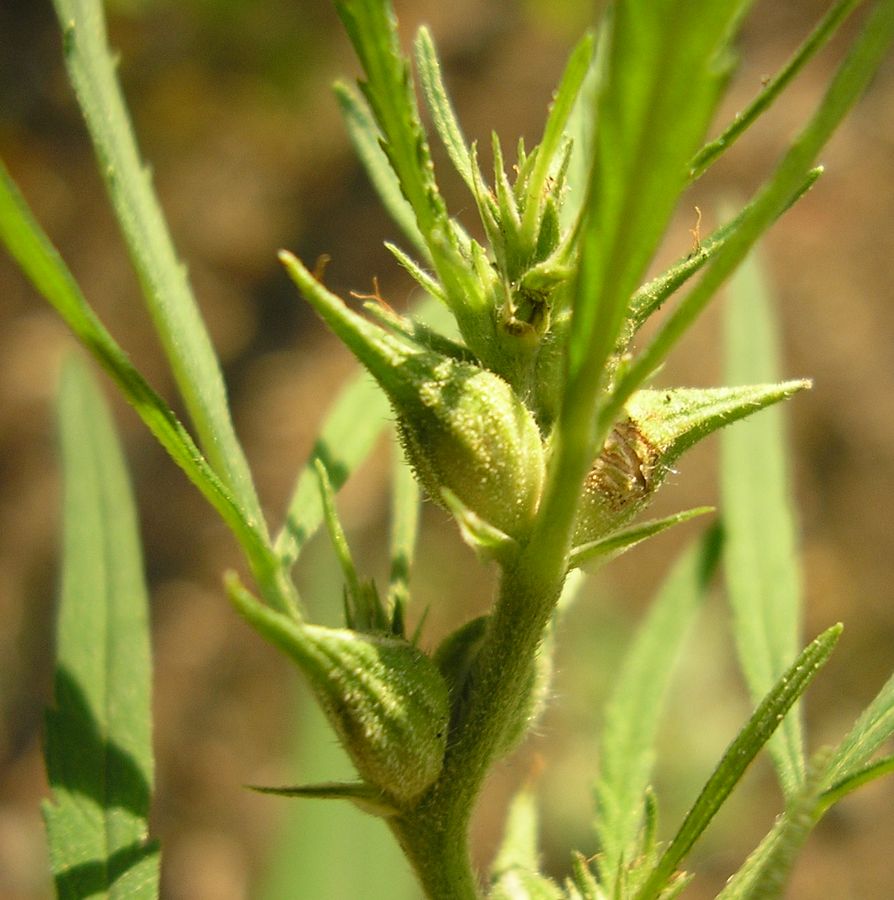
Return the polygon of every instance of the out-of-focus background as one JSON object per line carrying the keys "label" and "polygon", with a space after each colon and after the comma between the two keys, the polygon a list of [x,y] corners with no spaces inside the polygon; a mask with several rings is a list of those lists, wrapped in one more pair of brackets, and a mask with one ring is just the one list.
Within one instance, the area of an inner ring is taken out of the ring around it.
{"label": "out-of-focus background", "polygon": [[[375,274],[388,301],[399,308],[415,294],[381,244],[399,236],[381,210],[349,148],[329,86],[336,77],[356,75],[356,66],[330,3],[309,0],[109,0],[110,29],[140,142],[225,367],[235,414],[271,522],[278,527],[295,473],[309,451],[316,426],[353,363],[308,311],[277,265],[275,251],[285,246],[309,261],[331,253],[327,282],[337,292],[368,289]],[[242,786],[346,778],[350,769],[288,664],[239,621],[222,596],[219,574],[237,561],[237,550],[220,523],[111,390],[140,502],[154,628],[157,792],[152,825],[163,846],[165,898],[412,898],[418,895],[383,826],[348,807],[259,796]],[[812,748],[837,739],[894,668],[894,464],[894,302],[894,65],[889,61],[822,157],[828,170],[815,189],[774,228],[763,252],[780,304],[787,376],[813,376],[815,389],[788,404],[805,565],[806,636],[842,619],[847,629],[835,656],[808,696],[807,713]],[[43,710],[50,696],[60,494],[52,407],[60,360],[75,347],[64,328],[5,257],[0,257],[0,897],[21,900],[51,894],[38,803],[47,794],[40,754]],[[0,7],[0,153],[104,320],[159,391],[175,396],[97,173],[87,137],[61,66],[61,44],[49,0],[5,0]],[[562,628],[553,706],[526,747],[498,766],[475,822],[475,855],[484,865],[494,850],[507,798],[518,783],[536,776],[543,800],[544,859],[557,877],[567,873],[570,847],[593,853],[588,786],[594,768],[598,710],[623,643],[676,552],[700,527],[694,524],[615,563],[594,581]],[[511,147],[519,134],[534,143],[566,53],[587,23],[590,5],[576,0],[409,0],[397,3],[405,41],[425,21],[434,33],[466,134],[488,147],[491,128]],[[672,695],[657,782],[666,836],[747,712],[721,599],[716,596],[702,618]],[[894,890],[894,779],[859,792],[829,816],[809,842],[788,895],[795,900],[888,898]],[[704,211],[703,231],[713,227],[723,198],[748,195],[815,103],[844,44],[839,39],[800,78],[776,109],[694,191],[670,229],[662,261],[688,252],[696,203]],[[415,616],[429,606],[425,645],[487,606],[491,583],[439,510],[427,505],[416,577]],[[687,897],[712,897],[769,826],[780,806],[768,765],[760,761],[705,837],[691,862],[699,876]],[[777,68],[828,5],[820,0],[759,1],[741,41],[742,63],[721,119],[730,118]],[[384,570],[388,454],[384,445],[346,489],[340,502],[351,538],[370,573]],[[711,311],[661,373],[666,384],[712,384],[720,379],[719,309]],[[715,441],[685,458],[658,503],[666,511],[716,500]],[[300,585],[322,621],[335,623],[341,592],[325,540],[316,539],[299,571]],[[475,208],[435,147],[438,173],[453,210],[472,228]]]}

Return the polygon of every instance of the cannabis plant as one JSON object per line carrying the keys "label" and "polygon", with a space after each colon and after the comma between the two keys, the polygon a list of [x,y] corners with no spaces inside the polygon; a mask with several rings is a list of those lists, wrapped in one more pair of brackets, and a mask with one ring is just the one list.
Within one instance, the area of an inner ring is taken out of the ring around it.
{"label": "cannabis plant", "polygon": [[[4,170],[0,195],[0,228],[9,251],[239,541],[254,585],[226,573],[225,594],[250,626],[295,663],[354,765],[355,781],[257,788],[282,797],[349,801],[390,829],[429,898],[671,898],[684,890],[686,856],[760,750],[767,745],[785,800],[784,812],[720,895],[725,898],[777,896],[811,828],[838,799],[894,766],[876,754],[894,727],[894,680],[889,681],[839,745],[808,756],[796,703],[831,653],[842,627],[835,624],[799,651],[799,612],[776,418],[725,442],[723,535],[713,527],[681,559],[646,617],[616,680],[604,720],[595,786],[596,856],[572,855],[571,876],[561,885],[539,869],[534,798],[524,790],[512,805],[503,845],[489,874],[473,870],[468,825],[489,770],[523,741],[549,698],[555,620],[575,600],[582,574],[706,509],[649,519],[647,509],[680,456],[710,433],[807,389],[808,380],[776,381],[765,307],[749,279],[737,281],[728,352],[730,387],[653,387],[656,371],[766,230],[818,179],[817,155],[877,69],[894,34],[894,1],[877,0],[812,115],[752,198],[710,235],[695,230],[692,252],[646,283],[646,273],[681,195],[753,124],[860,2],[836,2],[786,65],[716,139],[704,141],[736,59],[732,46],[750,3],[742,1],[619,0],[571,52],[537,146],[467,143],[448,97],[432,36],[423,27],[414,38],[412,63],[404,56],[389,1],[340,0],[337,9],[363,70],[357,87],[340,83],[335,91],[356,150],[405,240],[387,248],[428,297],[423,310],[401,316],[375,289],[361,306],[328,290],[324,264],[282,251],[279,257],[302,297],[372,376],[354,381],[340,395],[292,495],[283,527],[271,534],[231,420],[220,368],[139,156],[115,78],[98,0],[56,0],[65,57],[130,254],[192,425],[182,424],[100,322]],[[65,552],[54,709],[48,714],[47,765],[53,796],[44,809],[59,895],[156,894],[159,853],[145,835],[152,783],[145,598],[124,468],[100,400],[80,367],[66,374],[60,400],[63,455],[67,474]],[[755,706],[674,833],[659,835],[650,781],[661,698],[692,616],[721,554],[734,615],[738,653]],[[489,612],[465,623],[434,645],[413,605],[409,583],[420,493],[446,511],[481,562],[499,573]],[[395,476],[390,579],[383,588],[358,570],[336,508],[336,493],[389,422],[403,454]],[[308,538],[325,523],[343,573],[344,626],[311,623],[292,576]],[[481,222],[469,230],[447,208],[438,185],[417,92]]]}

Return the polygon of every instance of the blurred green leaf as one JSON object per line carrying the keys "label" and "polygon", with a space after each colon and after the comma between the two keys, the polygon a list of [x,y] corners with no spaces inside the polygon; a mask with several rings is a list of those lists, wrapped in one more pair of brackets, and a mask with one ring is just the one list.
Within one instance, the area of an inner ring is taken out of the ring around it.
{"label": "blurred green leaf", "polygon": [[737,229],[717,252],[702,278],[664,322],[650,343],[624,372],[601,416],[603,428],[609,428],[629,396],[656,370],[679,340],[701,313],[723,283],[741,263],[751,248],[791,201],[818,154],[872,78],[885,56],[894,37],[894,1],[879,0],[865,22],[862,32],[851,44],[846,57],[837,70],[822,100],[808,123],[793,142],[773,173],[754,197]]}
{"label": "blurred green leaf", "polygon": [[644,886],[636,895],[636,900],[652,900],[657,897],[716,813],[723,804],[754,758],[783,721],[787,713],[828,659],[842,631],[842,625],[836,625],[824,632],[806,647],[761,702],[745,726],[729,746]]}
{"label": "blurred green leaf", "polygon": [[59,410],[64,476],[64,540],[62,590],[58,612],[54,708],[47,711],[46,764],[53,799],[43,804],[57,893],[61,897],[155,898],[158,893],[159,851],[146,837],[154,769],[151,742],[151,658],[147,600],[136,514],[121,450],[99,392],[80,363],[70,362],[65,369],[60,391]]}
{"label": "blurred green leaf", "polygon": [[472,193],[476,193],[475,181],[472,175],[473,162],[463,135],[442,80],[440,64],[430,32],[426,27],[422,27],[417,34],[414,46],[416,62],[420,80],[435,128],[455,168]]}
{"label": "blurred green leaf", "polygon": [[[728,597],[734,616],[734,630],[739,660],[754,702],[768,691],[796,654],[801,632],[801,577],[796,540],[796,527],[787,469],[787,455],[782,408],[774,407],[723,432],[721,475],[725,537],[724,568]],[[746,261],[731,282],[726,321],[726,381],[735,384],[780,378],[778,341],[769,294],[756,261]],[[785,794],[789,795],[802,784],[805,764],[801,720],[794,710],[768,744]]]}
{"label": "blurred green leaf", "polygon": [[680,558],[661,588],[627,653],[606,707],[599,756],[599,775],[595,783],[596,815],[595,827],[600,847],[598,863],[602,884],[611,897],[622,876],[621,868],[639,855],[637,843],[643,815],[644,797],[651,778],[660,715],[671,677],[693,618],[704,600],[711,577],[716,567],[720,547],[719,532],[715,527]]}
{"label": "blurred green leaf", "polygon": [[535,793],[528,787],[524,787],[513,797],[505,827],[503,841],[491,868],[493,886],[488,896],[494,900],[515,900],[523,897],[527,900],[560,900],[564,896],[559,886],[539,872],[538,831],[538,817]]}
{"label": "blurred green leaf", "polygon": [[706,144],[695,156],[690,165],[691,179],[697,179],[727,151],[738,139],[773,103],[812,57],[827,44],[850,14],[861,4],[864,0],[839,0],[825,15],[808,37],[775,76],[766,81],[757,97],[742,111],[738,113],[728,127],[715,139]]}
{"label": "blurred green leaf", "polygon": [[396,29],[396,23],[390,5],[377,0],[340,0],[335,5],[367,77],[360,85],[381,131],[382,147],[399,182],[401,191],[413,210],[419,230],[428,244],[434,229],[441,229],[445,238],[450,234],[446,209],[435,182],[429,148],[419,117],[409,66],[400,49]]}
{"label": "blurred green leaf", "polygon": [[829,783],[841,779],[846,779],[858,773],[869,761],[872,756],[894,733],[894,676],[892,676],[870,704],[859,717],[853,728],[840,744],[830,764],[828,777]]}
{"label": "blurred green leaf", "polygon": [[429,253],[416,221],[414,211],[402,193],[400,184],[381,145],[381,134],[366,105],[352,88],[342,83],[335,83],[335,91],[352,145],[383,205],[394,221],[412,242],[415,248],[428,259]]}
{"label": "blurred green leaf", "polygon": [[63,35],[65,63],[94,144],[98,164],[142,287],[149,310],[199,440],[214,469],[260,532],[265,529],[259,503],[244,454],[234,431],[219,363],[187,278],[185,267],[178,261],[148,170],[143,166],[115,71],[116,62],[108,47],[102,0],[53,0]]}
{"label": "blurred green leaf", "polygon": [[387,423],[390,407],[387,398],[372,378],[364,372],[354,376],[338,395],[322,425],[310,456],[297,481],[288,508],[286,522],[276,541],[276,550],[289,566],[294,564],[307,540],[313,535],[323,520],[323,508],[314,467],[319,460],[325,466],[334,490],[340,489],[354,470],[368,455]]}

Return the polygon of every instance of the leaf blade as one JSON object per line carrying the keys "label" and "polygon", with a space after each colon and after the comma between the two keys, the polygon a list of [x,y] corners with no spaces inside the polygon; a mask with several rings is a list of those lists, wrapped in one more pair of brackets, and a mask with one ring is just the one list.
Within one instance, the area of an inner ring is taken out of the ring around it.
{"label": "leaf blade", "polygon": [[64,262],[35,219],[6,169],[0,160],[0,239],[36,289],[50,303],[77,338],[111,377],[150,431],[225,522],[243,547],[266,597],[282,610],[293,611],[297,599],[292,584],[284,578],[279,562],[270,550],[262,524],[248,514],[209,464],[187,431],[164,401],[147,382],[96,316]]}
{"label": "leaf blade", "polygon": [[414,46],[416,63],[425,97],[437,132],[454,167],[472,193],[476,193],[475,180],[472,175],[473,162],[442,79],[440,62],[429,30],[424,26],[418,31]]}
{"label": "leaf blade", "polygon": [[413,210],[401,191],[400,183],[381,147],[381,133],[362,100],[352,88],[342,83],[336,83],[334,89],[348,134],[355,151],[383,205],[404,234],[411,240],[415,248],[428,259],[429,251],[417,225]]}
{"label": "leaf blade", "polygon": [[808,645],[760,703],[745,726],[729,746],[685,818],[679,830],[665,851],[646,883],[636,895],[636,900],[649,900],[656,897],[738,782],[751,762],[776,729],[790,708],[806,689],[820,669],[827,661],[842,631],[841,624],[829,628]]}
{"label": "leaf blade", "polygon": [[635,843],[640,825],[644,795],[649,784],[659,720],[666,689],[690,625],[703,600],[720,551],[719,530],[714,528],[681,556],[666,579],[626,655],[606,709],[600,751],[600,771],[595,787],[597,802],[596,831],[600,847],[599,870],[608,895],[612,897],[622,863],[635,857]]}
{"label": "leaf blade", "polygon": [[[739,660],[751,697],[755,702],[767,692],[792,659],[800,642],[802,594],[794,514],[790,488],[782,409],[768,407],[762,414],[723,432],[721,444],[721,485],[725,531],[724,568]],[[777,335],[768,291],[756,262],[746,262],[731,281],[726,323],[726,381],[744,384],[753,378],[777,378],[780,370]],[[801,720],[796,712],[790,714],[768,746],[785,794],[790,796],[804,780],[805,761]]]}
{"label": "leaf blade", "polygon": [[878,749],[894,732],[894,676],[891,676],[867,708],[862,712],[854,726],[838,747],[829,767],[829,782],[847,779],[861,769]]}
{"label": "leaf blade", "polygon": [[724,153],[735,143],[738,139],[774,102],[806,64],[832,38],[849,15],[861,4],[864,0],[841,0],[829,9],[817,25],[777,74],[765,83],[757,96],[730,124],[719,136],[703,146],[693,158],[690,167],[692,180],[699,178]]}
{"label": "leaf blade", "polygon": [[807,123],[749,206],[737,230],[719,250],[701,280],[686,296],[662,325],[651,341],[625,372],[601,414],[603,427],[609,427],[628,397],[654,372],[708,304],[718,289],[741,263],[751,248],[790,202],[819,152],[832,135],[844,116],[866,87],[881,63],[894,37],[894,4],[889,0],[880,0],[869,15],[860,34],[851,45],[848,54],[837,70],[822,100]]}
{"label": "leaf blade", "polygon": [[53,0],[63,34],[66,68],[91,136],[100,171],[140,282],[148,309],[203,450],[219,476],[247,512],[260,524],[264,521],[248,465],[234,429],[220,365],[183,267],[179,261],[147,168],[143,165],[116,73],[116,64],[108,46],[101,0]]}
{"label": "leaf blade", "polygon": [[151,898],[158,895],[158,849],[147,837],[154,764],[151,743],[151,653],[149,643],[148,602],[134,505],[120,448],[101,397],[81,364],[68,364],[64,373],[58,404],[65,476],[63,578],[58,620],[55,683],[56,708],[48,711],[46,759],[53,800],[43,806],[54,874],[60,896],[89,896],[102,891],[109,897]]}

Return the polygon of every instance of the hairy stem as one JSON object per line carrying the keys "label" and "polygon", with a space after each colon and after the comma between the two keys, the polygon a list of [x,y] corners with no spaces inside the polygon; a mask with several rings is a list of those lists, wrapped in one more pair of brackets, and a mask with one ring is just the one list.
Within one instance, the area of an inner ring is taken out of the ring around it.
{"label": "hairy stem", "polygon": [[429,897],[439,900],[463,900],[480,896],[470,862],[468,848],[468,827],[472,809],[491,764],[505,749],[505,740],[527,702],[531,667],[564,580],[564,568],[544,574],[534,552],[523,553],[517,566],[503,574],[497,601],[471,676],[463,715],[450,736],[444,768],[435,786],[411,812],[398,817],[390,823]]}

